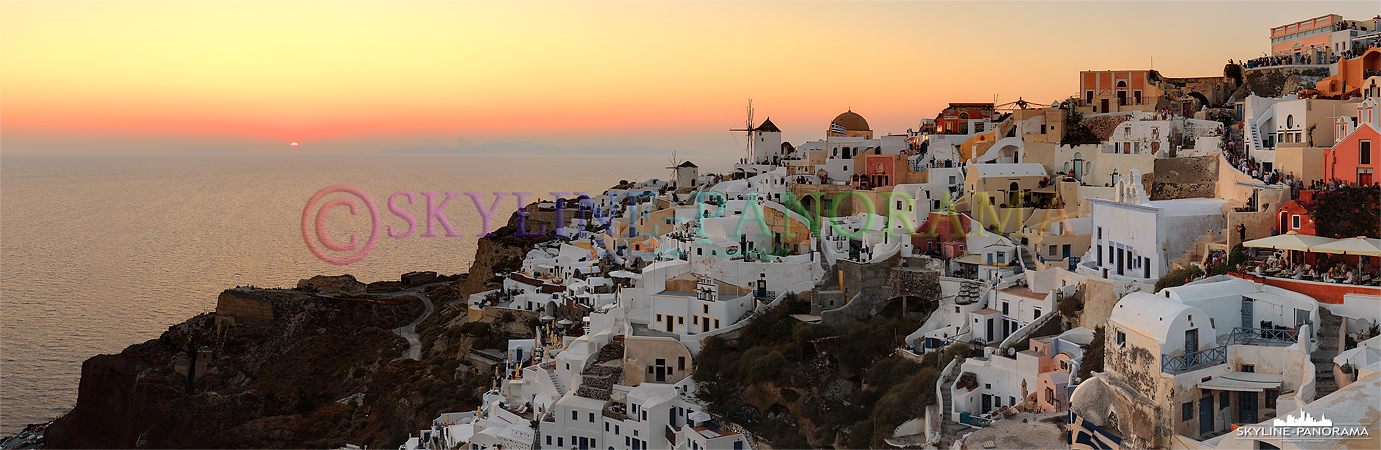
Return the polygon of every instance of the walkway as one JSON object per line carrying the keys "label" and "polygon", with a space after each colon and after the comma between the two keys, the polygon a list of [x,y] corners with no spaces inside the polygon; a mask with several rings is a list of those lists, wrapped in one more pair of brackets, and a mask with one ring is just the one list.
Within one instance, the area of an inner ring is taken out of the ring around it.
{"label": "walkway", "polygon": [[422,293],[418,292],[423,287],[417,287],[404,292],[419,298],[424,302],[425,308],[424,312],[417,318],[409,324],[391,331],[409,342],[409,349],[405,357],[414,360],[420,360],[421,352],[421,344],[420,339],[416,331],[416,326],[432,314],[434,307],[428,296]]}

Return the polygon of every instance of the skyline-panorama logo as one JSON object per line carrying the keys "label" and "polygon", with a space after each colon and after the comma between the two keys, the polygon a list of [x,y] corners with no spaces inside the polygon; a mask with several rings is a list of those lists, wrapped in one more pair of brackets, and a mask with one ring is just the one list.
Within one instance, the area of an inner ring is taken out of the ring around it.
{"label": "skyline-panorama logo", "polygon": [[1369,430],[1364,426],[1334,426],[1333,421],[1321,414],[1316,418],[1302,410],[1296,414],[1272,419],[1270,426],[1250,425],[1237,428],[1237,436],[1241,437],[1262,438],[1280,438],[1286,441],[1295,442],[1304,442],[1309,441],[1318,442],[1331,439],[1346,439],[1370,436]]}

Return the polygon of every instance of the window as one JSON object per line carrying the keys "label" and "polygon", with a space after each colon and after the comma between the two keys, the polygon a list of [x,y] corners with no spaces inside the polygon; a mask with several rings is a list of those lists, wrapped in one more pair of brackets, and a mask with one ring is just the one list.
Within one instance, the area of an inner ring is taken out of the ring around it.
{"label": "window", "polygon": [[720,319],[716,319],[718,318],[714,319],[714,328],[718,329],[719,327],[720,329]]}
{"label": "window", "polygon": [[1292,215],[1291,222],[1291,228],[1294,229],[1299,229],[1301,221],[1300,220],[1300,215]]}
{"label": "window", "polygon": [[692,319],[692,325],[699,325],[698,322],[698,317],[700,316],[694,316],[693,314]]}
{"label": "window", "polygon": [[1116,342],[1120,347],[1125,347],[1126,340],[1126,336],[1124,332],[1118,330],[1116,333]]}
{"label": "window", "polygon": [[1272,389],[1266,389],[1264,395],[1265,393],[1265,407],[1272,409],[1276,408],[1276,401],[1279,394],[1278,390]]}
{"label": "window", "polygon": [[1193,417],[1193,402],[1184,402],[1182,405],[1182,420],[1191,420]]}
{"label": "window", "polygon": [[1219,404],[1219,408],[1227,408],[1230,404],[1230,391],[1223,391],[1220,393]]}
{"label": "window", "polygon": [[573,421],[578,420],[578,412],[576,411],[572,411],[572,419]]}
{"label": "window", "polygon": [[684,323],[684,316],[677,316],[677,324],[679,325],[683,325]]}
{"label": "window", "polygon": [[1058,246],[1056,245],[1049,245],[1049,255],[1053,257],[1057,255],[1058,253]]}
{"label": "window", "polygon": [[1003,302],[1002,307],[1002,311],[1003,315],[1008,315],[1009,313],[1009,302]]}
{"label": "window", "polygon": [[1360,140],[1358,148],[1359,154],[1359,164],[1363,164],[1367,165],[1371,164],[1371,140]]}
{"label": "window", "polygon": [[609,422],[605,422],[604,425],[605,430],[607,433],[610,429],[610,424]]}
{"label": "window", "polygon": [[1240,372],[1247,373],[1254,373],[1254,365],[1250,364],[1243,364],[1240,368]]}
{"label": "window", "polygon": [[655,319],[655,320],[657,323],[661,323],[663,321],[662,316],[662,314],[656,314]]}
{"label": "window", "polygon": [[1034,313],[1033,320],[1038,318],[1041,317],[1042,311],[1038,308],[1034,308]]}
{"label": "window", "polygon": [[589,423],[595,423],[595,417],[594,413],[589,413],[588,419]]}
{"label": "window", "polygon": [[708,314],[708,305],[702,305],[702,307],[703,313]]}

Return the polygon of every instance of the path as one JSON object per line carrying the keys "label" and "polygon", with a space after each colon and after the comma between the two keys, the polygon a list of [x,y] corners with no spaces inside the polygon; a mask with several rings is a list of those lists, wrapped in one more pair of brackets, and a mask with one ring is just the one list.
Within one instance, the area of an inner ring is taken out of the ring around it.
{"label": "path", "polygon": [[396,334],[408,341],[409,347],[405,357],[414,360],[420,360],[421,352],[421,344],[420,339],[416,331],[416,326],[432,314],[434,307],[428,296],[417,291],[421,288],[410,289],[408,293],[415,296],[423,301],[425,306],[425,310],[420,316],[410,323],[402,327],[391,330]]}

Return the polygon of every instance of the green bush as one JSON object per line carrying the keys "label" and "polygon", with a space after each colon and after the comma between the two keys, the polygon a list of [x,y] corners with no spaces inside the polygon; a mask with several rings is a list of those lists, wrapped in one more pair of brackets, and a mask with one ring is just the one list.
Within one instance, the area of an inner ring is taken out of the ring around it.
{"label": "green bush", "polygon": [[1190,265],[1190,266],[1178,268],[1161,277],[1156,283],[1154,288],[1156,292],[1168,287],[1175,287],[1184,285],[1192,278],[1205,273],[1198,266]]}

